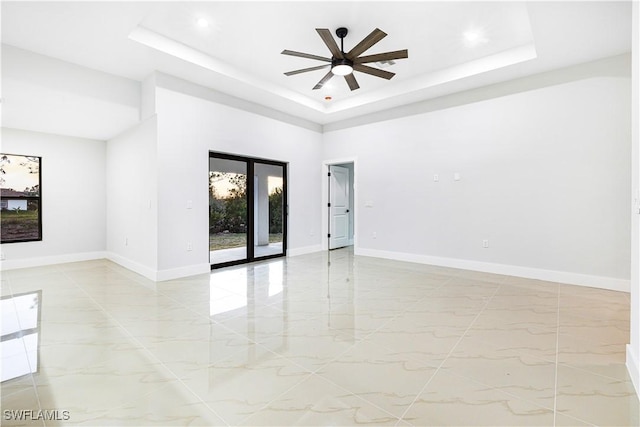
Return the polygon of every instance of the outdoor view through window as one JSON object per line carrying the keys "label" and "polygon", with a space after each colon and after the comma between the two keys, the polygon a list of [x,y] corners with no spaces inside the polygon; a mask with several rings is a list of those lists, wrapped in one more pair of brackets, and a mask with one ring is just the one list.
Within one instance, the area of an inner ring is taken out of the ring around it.
{"label": "outdoor view through window", "polygon": [[1,212],[0,223],[1,243],[32,241],[42,239],[41,214],[41,179],[40,175],[41,163],[41,157],[20,155],[0,154],[0,202]]}
{"label": "outdoor view through window", "polygon": [[[247,175],[247,166],[246,162],[227,159],[212,159],[212,168],[209,173],[210,222],[210,232],[209,237],[210,245],[211,263],[216,264],[247,259],[248,234],[253,233],[253,258],[283,253],[283,243],[284,219],[283,210],[284,202],[283,195],[284,179],[281,166],[259,163],[254,164],[254,176],[253,195],[248,194]],[[253,203],[253,218],[251,224],[248,218],[249,206]]]}

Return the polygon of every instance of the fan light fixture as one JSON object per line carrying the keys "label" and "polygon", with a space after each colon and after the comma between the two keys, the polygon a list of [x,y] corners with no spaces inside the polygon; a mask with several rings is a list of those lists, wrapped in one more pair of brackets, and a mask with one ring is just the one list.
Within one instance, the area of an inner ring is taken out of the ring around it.
{"label": "fan light fixture", "polygon": [[351,74],[353,71],[353,62],[345,58],[346,59],[334,59],[332,62],[332,66],[331,71],[334,75],[345,76]]}
{"label": "fan light fixture", "polygon": [[390,80],[396,73],[364,65],[368,63],[391,64],[398,59],[408,58],[408,49],[370,55],[360,56],[367,50],[384,38],[387,34],[377,28],[373,31],[348,52],[344,53],[344,39],[348,33],[348,29],[340,26],[335,32],[340,41],[339,47],[329,29],[316,28],[317,32],[331,53],[331,58],[323,56],[288,50],[283,50],[281,54],[305,58],[322,61],[326,64],[287,72],[283,74],[290,76],[313,71],[330,68],[326,75],[314,86],[313,91],[322,88],[334,75],[343,76],[351,91],[355,90],[360,87],[354,75],[355,71]]}

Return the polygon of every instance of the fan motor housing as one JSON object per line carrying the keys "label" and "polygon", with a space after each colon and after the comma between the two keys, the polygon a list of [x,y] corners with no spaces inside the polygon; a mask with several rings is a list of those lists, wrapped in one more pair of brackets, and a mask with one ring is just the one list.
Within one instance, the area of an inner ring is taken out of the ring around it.
{"label": "fan motor housing", "polygon": [[333,57],[331,63],[331,68],[332,68],[339,65],[345,65],[349,66],[353,68],[354,62],[346,58],[341,59]]}

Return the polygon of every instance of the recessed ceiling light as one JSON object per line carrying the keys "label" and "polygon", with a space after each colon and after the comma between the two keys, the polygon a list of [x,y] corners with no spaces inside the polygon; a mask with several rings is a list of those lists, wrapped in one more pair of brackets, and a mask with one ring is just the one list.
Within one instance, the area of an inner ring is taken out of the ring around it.
{"label": "recessed ceiling light", "polygon": [[474,47],[487,42],[487,39],[481,31],[471,30],[463,33],[464,43],[469,47]]}
{"label": "recessed ceiling light", "polygon": [[209,23],[205,18],[201,17],[199,18],[197,18],[196,23],[199,27],[203,28],[207,28],[209,25]]}
{"label": "recessed ceiling light", "polygon": [[478,40],[480,36],[479,35],[477,32],[469,31],[468,31],[463,34],[463,35],[467,41],[472,42],[474,42]]}

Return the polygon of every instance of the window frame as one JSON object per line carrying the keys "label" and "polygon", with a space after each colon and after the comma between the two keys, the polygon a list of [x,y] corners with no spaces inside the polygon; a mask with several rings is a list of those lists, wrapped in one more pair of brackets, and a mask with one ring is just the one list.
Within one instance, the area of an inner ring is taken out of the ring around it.
{"label": "window frame", "polygon": [[22,243],[26,242],[43,241],[42,201],[42,157],[40,156],[8,153],[0,153],[0,156],[22,157],[27,158],[33,158],[38,159],[38,196],[18,196],[6,197],[1,195],[1,189],[0,192],[0,200],[8,204],[10,200],[27,200],[27,210],[30,201],[38,201],[38,224],[37,237],[33,238],[19,239],[5,239],[5,233],[1,233],[0,240],[0,244]]}

